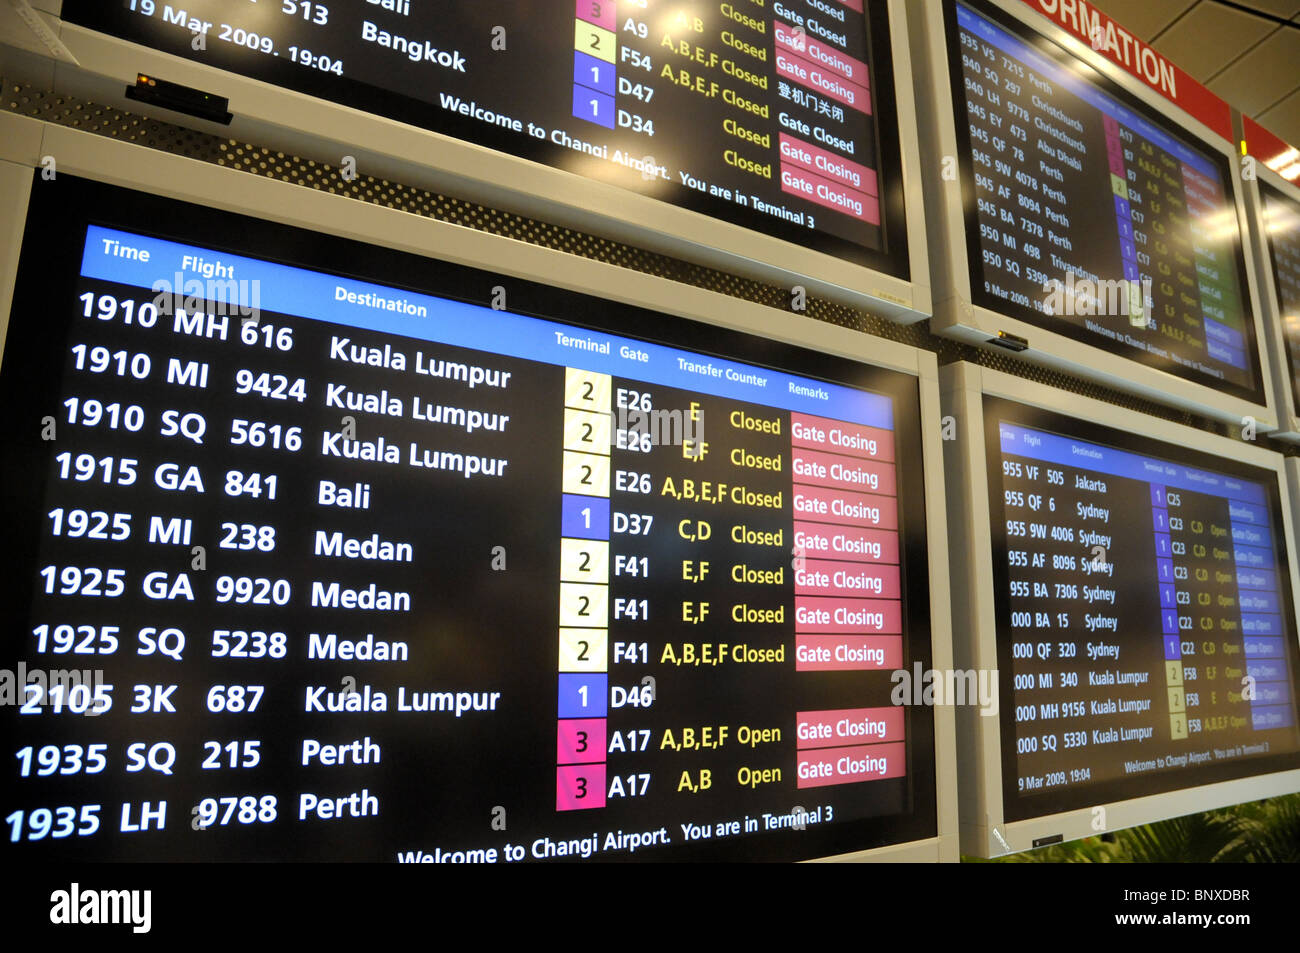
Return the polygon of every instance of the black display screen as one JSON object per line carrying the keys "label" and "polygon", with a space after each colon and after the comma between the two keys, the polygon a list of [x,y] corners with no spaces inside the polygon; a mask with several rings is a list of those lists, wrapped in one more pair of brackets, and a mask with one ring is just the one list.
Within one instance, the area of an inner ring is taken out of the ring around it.
{"label": "black display screen", "polygon": [[35,183],[0,380],[5,465],[0,481],[12,566],[0,584],[12,702],[3,711],[5,841],[17,856],[49,859],[458,861],[808,858],[935,836],[936,804],[932,713],[892,704],[891,672],[929,663],[930,625],[917,379],[527,282],[63,176]]}
{"label": "black display screen", "polygon": [[1016,820],[1300,766],[1300,735],[1296,715],[1297,657],[1290,574],[1276,473],[993,398],[984,398],[999,660],[1005,817]]}
{"label": "black display screen", "polygon": [[906,279],[909,275],[887,11],[879,0],[738,0],[734,3],[654,0],[578,0],[573,4],[551,2],[415,0],[317,3],[304,0],[200,0],[180,5],[144,0],[67,0],[64,19],[158,49],[614,184]]}
{"label": "black display screen", "polygon": [[1297,363],[1297,357],[1300,353],[1300,255],[1300,203],[1260,182],[1260,189],[1264,213],[1264,227],[1277,296],[1277,303],[1295,408],[1300,409],[1300,367]]}
{"label": "black display screen", "polygon": [[1004,15],[950,1],[947,6],[950,59],[963,176],[972,296],[977,304],[1233,395],[1265,403],[1229,166],[1221,154],[1194,141],[1067,52]]}

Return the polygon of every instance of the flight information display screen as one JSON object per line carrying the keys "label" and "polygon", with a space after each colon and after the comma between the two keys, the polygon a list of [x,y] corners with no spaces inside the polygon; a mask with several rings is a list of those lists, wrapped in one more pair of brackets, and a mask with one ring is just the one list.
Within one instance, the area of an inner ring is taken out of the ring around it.
{"label": "flight information display screen", "polygon": [[972,294],[977,304],[1233,395],[1265,402],[1229,170],[1223,156],[1172,131],[1176,127],[1127,97],[1095,71],[1044,38],[1030,39],[1025,27],[961,3],[948,4],[950,58],[966,192],[967,228]]}
{"label": "flight information display screen", "polygon": [[1261,182],[1260,191],[1264,209],[1264,226],[1277,295],[1277,301],[1295,404],[1300,409],[1300,365],[1296,365],[1300,352],[1300,204]]}
{"label": "flight information display screen", "polygon": [[3,709],[6,842],[17,855],[66,859],[464,861],[811,858],[935,835],[934,725],[929,711],[893,705],[891,672],[929,661],[930,625],[917,379],[601,300],[60,175],[35,185],[0,384],[4,404],[2,502],[13,567],[0,584],[19,699]]}
{"label": "flight information display screen", "polygon": [[597,179],[906,278],[908,266],[887,9],[884,0],[737,0],[731,3],[670,0],[476,0],[343,0],[321,3],[304,0],[193,0],[185,5],[142,0],[67,0],[64,19],[135,42]]}
{"label": "flight information display screen", "polygon": [[1015,820],[1300,766],[1300,732],[1296,720],[1297,646],[1285,536],[1275,473],[989,397],[984,398],[1000,673],[1004,799],[1007,820]]}

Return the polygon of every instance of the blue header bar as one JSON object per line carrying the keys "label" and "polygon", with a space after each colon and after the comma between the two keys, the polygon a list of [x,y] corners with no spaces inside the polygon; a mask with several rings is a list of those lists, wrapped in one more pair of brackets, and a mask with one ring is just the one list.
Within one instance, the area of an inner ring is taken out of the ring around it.
{"label": "blue header bar", "polygon": [[1264,486],[1227,475],[1193,468],[1174,462],[1147,457],[1110,447],[1085,442],[1004,422],[999,422],[1002,453],[1107,475],[1259,505],[1265,504],[1268,498]]}
{"label": "blue header bar", "polygon": [[1143,117],[1089,83],[1072,74],[1058,63],[1044,56],[1020,39],[958,3],[957,12],[959,25],[1010,55],[1018,59],[1102,112],[1138,133],[1164,150],[1222,185],[1222,174],[1215,165]]}
{"label": "blue header bar", "polygon": [[[86,277],[191,296],[191,289],[212,291],[194,295],[211,301],[248,302],[255,287],[258,307],[266,311],[592,372],[885,429],[894,430],[893,401],[886,396],[646,342],[366,282],[93,226],[88,229],[81,273]],[[229,280],[245,290],[214,297]]]}

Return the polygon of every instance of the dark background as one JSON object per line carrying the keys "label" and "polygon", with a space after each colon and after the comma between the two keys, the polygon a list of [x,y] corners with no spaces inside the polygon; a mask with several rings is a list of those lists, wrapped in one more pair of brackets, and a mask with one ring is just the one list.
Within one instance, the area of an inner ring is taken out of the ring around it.
{"label": "dark background", "polygon": [[[844,7],[846,22],[819,18],[850,37],[849,54],[868,63],[873,116],[847,109],[842,132],[861,146],[853,160],[878,171],[883,229],[780,190],[777,114],[783,110],[838,131],[838,124],[779,97],[773,52],[771,8],[739,3],[737,11],[767,22],[767,34],[759,34],[720,15],[717,4],[698,2],[665,6],[654,0],[634,17],[650,26],[648,39],[621,30],[630,15],[620,7],[618,43],[650,52],[654,65],[650,72],[617,62],[618,75],[656,88],[648,105],[624,94],[617,106],[656,122],[653,138],[624,129],[612,130],[572,117],[575,15],[568,5],[535,0],[456,3],[415,0],[409,19],[366,5],[351,19],[340,3],[329,4],[330,24],[322,26],[279,13],[279,5],[237,6],[238,16],[217,0],[201,0],[185,5],[186,12],[214,23],[203,53],[191,49],[192,33],[162,20],[163,3],[151,18],[128,8],[129,0],[69,0],[63,11],[64,19],[157,49],[555,167],[608,180],[665,201],[899,277],[910,277],[888,15],[884,3],[868,0],[863,15]],[[668,167],[672,181],[644,181],[641,175],[521,132],[517,134],[441,108],[438,93],[447,92],[526,123],[564,129],[577,139],[621,149],[637,159],[650,155]],[[674,37],[715,50],[770,79],[767,91],[659,48],[664,21],[679,11],[705,22],[705,32],[677,31]],[[360,39],[363,19],[386,30],[467,54],[466,73],[409,62],[404,55]],[[815,231],[681,185],[677,169],[816,217]],[[768,120],[686,91],[658,74],[667,65],[713,80],[771,108]],[[758,159],[763,150],[721,132],[727,116],[771,137],[772,180],[764,180],[722,163],[726,147]],[[280,57],[248,49],[218,38],[221,22],[274,38]],[[343,60],[344,78],[291,62],[286,52],[292,45]],[[720,44],[715,36],[724,28],[768,51],[767,64]],[[492,29],[504,25],[509,42],[506,51],[491,50]],[[790,8],[804,15],[817,14],[804,0],[789,0]]]}
{"label": "dark background", "polygon": [[[11,634],[5,658],[43,667],[104,668],[114,688],[114,710],[100,717],[4,714],[5,750],[60,741],[109,742],[109,767],[102,775],[19,779],[15,762],[5,772],[6,804],[27,808],[101,802],[101,834],[16,845],[21,857],[58,859],[392,859],[394,849],[455,848],[657,827],[834,802],[839,825],[632,856],[785,859],[818,856],[932,836],[935,829],[933,726],[928,712],[908,712],[909,779],[810,791],[795,788],[791,742],[775,758],[759,749],[739,763],[783,766],[787,780],[755,795],[735,788],[732,750],[696,764],[690,756],[610,757],[610,773],[654,772],[647,801],[558,817],[553,810],[563,369],[480,353],[460,355],[517,374],[503,394],[327,360],[331,325],[265,313],[261,323],[294,327],[293,352],[174,336],[165,318],[152,331],[82,318],[80,262],[86,225],[96,223],[483,304],[502,277],[62,176],[53,184],[36,179],[0,386],[0,398],[15,409],[0,430],[8,463],[0,478],[12,562],[0,585]],[[671,343],[884,392],[894,400],[901,510],[906,661],[929,664],[929,600],[916,380],[734,333],[507,279],[512,310]],[[634,710],[612,714],[609,727],[673,727],[713,723],[792,726],[795,710],[887,704],[888,676],[857,673],[795,674],[790,649],[780,673],[740,667],[708,675],[611,664],[610,683],[632,685],[653,670],[662,700],[644,720]],[[512,413],[508,434],[453,438],[450,429],[357,414],[359,440],[381,433],[399,446],[419,432],[422,445],[511,457],[504,481],[319,457],[320,433],[343,413],[322,408],[326,379],[448,397],[456,387],[476,405]],[[208,570],[191,573],[195,603],[155,603],[138,595],[143,571],[187,571],[190,552],[142,544],[150,514],[191,516],[208,552]],[[35,655],[31,627],[44,622],[120,624],[120,647],[113,657]],[[280,820],[270,826],[192,831],[189,810],[202,796],[277,794]],[[55,504],[135,513],[130,543],[49,540],[46,514]],[[410,615],[307,609],[311,579],[411,591]],[[313,631],[409,641],[409,663],[306,662],[306,635]],[[47,564],[127,568],[128,592],[118,600],[45,596],[37,573]],[[415,542],[412,565],[318,559],[310,553],[315,528]],[[400,715],[393,712],[397,684],[416,690],[503,691],[496,715]],[[153,355],[154,374],[146,384],[72,371],[72,343],[125,344]],[[345,675],[392,691],[388,715],[303,713],[304,686],[327,684],[337,692]],[[53,457],[64,450],[139,458],[139,482],[132,489],[58,480]],[[68,394],[141,404],[149,421],[139,435],[68,426],[62,402]],[[291,651],[283,660],[214,660],[209,657],[212,627],[285,631]],[[212,588],[221,574],[291,579],[294,599],[285,608],[215,605]],[[344,795],[366,786],[381,799],[377,819],[297,822],[297,794]],[[345,743],[368,734],[383,746],[379,766],[296,768],[301,738]],[[304,426],[304,447],[297,454],[228,446],[229,418],[240,416]],[[240,365],[307,378],[310,399],[303,404],[233,396],[233,369]],[[262,739],[264,763],[255,770],[200,771],[202,740]],[[262,708],[253,715],[211,715],[203,705],[208,685],[221,683],[266,684]],[[175,777],[124,774],[124,745],[154,739],[178,745]],[[276,525],[276,552],[239,554],[217,548],[220,521]],[[186,663],[134,655],[139,625],[177,625],[187,632]],[[277,503],[227,498],[222,485],[228,467],[281,474]],[[371,510],[316,512],[316,480],[372,483]],[[116,836],[121,801],[169,800],[166,832]],[[164,460],[202,463],[205,495],[151,492],[153,465]],[[202,411],[210,424],[204,447],[154,436],[163,408]],[[129,684],[175,681],[176,715],[129,715]],[[169,355],[213,363],[205,393],[158,383]],[[352,340],[454,358],[457,349],[347,328]],[[714,789],[688,799],[674,793],[681,770],[713,767]],[[488,571],[491,546],[507,546],[509,571]],[[649,553],[666,552],[667,520],[656,520]],[[58,441],[40,441],[40,418],[61,419]],[[740,641],[729,622],[694,641]],[[614,496],[615,510],[647,512],[642,498]],[[659,388],[655,404],[679,407],[689,396]],[[496,805],[508,808],[508,831],[488,829]],[[655,583],[651,611],[666,616],[686,594],[667,606]],[[151,293],[119,285],[114,292],[144,303]],[[650,649],[676,636],[654,623]],[[733,473],[723,454],[698,466]]]}

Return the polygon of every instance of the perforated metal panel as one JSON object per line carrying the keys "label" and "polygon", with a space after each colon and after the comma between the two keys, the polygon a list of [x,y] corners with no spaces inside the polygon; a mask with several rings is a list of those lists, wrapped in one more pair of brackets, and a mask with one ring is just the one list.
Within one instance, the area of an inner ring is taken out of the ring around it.
{"label": "perforated metal panel", "polygon": [[[248,143],[222,139],[177,125],[0,78],[5,93],[0,109],[242,171],[527,242],[681,282],[784,310],[791,309],[791,289],[758,282],[588,234],[394,182],[361,175],[347,181],[336,166],[308,157],[287,154]],[[806,314],[813,318],[936,353],[942,365],[963,359],[1044,385],[1089,397],[1240,440],[1240,428],[1209,420],[1020,360],[1011,355],[979,349],[930,334],[927,321],[905,326],[831,301],[808,297]],[[1300,448],[1261,438],[1259,443],[1289,455],[1300,455]]]}

